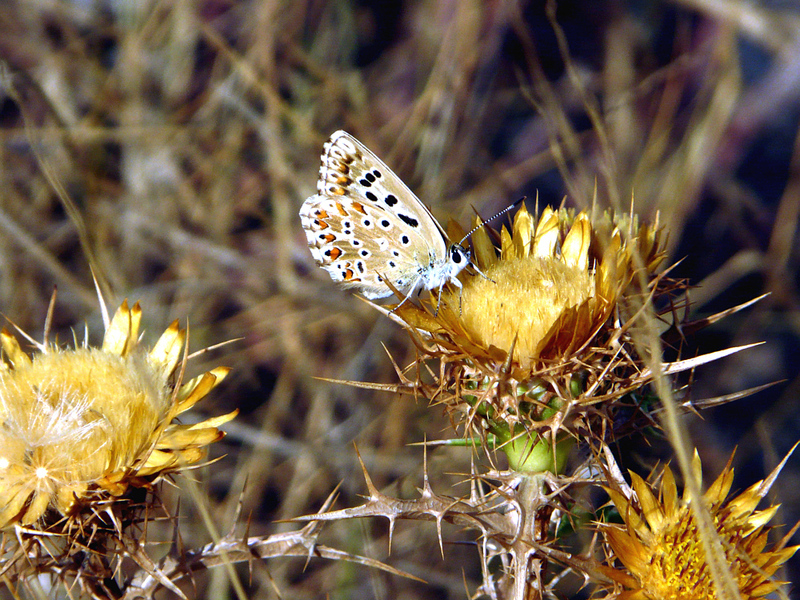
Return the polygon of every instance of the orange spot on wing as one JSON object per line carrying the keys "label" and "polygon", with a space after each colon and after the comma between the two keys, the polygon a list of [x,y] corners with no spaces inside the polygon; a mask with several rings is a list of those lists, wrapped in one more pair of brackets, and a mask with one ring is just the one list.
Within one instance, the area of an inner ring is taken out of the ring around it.
{"label": "orange spot on wing", "polygon": [[353,202],[352,205],[355,210],[365,215],[367,214],[362,204],[357,202]]}
{"label": "orange spot on wing", "polygon": [[353,270],[349,268],[345,270],[343,277],[344,280],[350,282],[357,282],[362,280],[359,278],[354,277],[355,274]]}
{"label": "orange spot on wing", "polygon": [[338,248],[334,247],[330,249],[328,254],[332,260],[336,260],[337,259],[342,255],[342,251]]}
{"label": "orange spot on wing", "polygon": [[318,219],[314,221],[315,226],[320,230],[328,229],[329,225],[324,221],[322,221]]}
{"label": "orange spot on wing", "polygon": [[336,201],[335,205],[341,216],[345,217],[348,216],[348,213],[342,204]]}
{"label": "orange spot on wing", "polygon": [[334,241],[335,241],[336,237],[334,234],[330,234],[330,233],[325,235],[324,240],[326,243],[330,243]]}

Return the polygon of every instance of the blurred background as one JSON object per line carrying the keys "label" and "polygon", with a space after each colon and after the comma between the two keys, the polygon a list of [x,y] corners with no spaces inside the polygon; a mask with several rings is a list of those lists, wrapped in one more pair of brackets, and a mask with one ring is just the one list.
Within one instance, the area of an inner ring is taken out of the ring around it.
{"label": "blurred background", "polygon": [[[422,483],[422,448],[411,444],[454,436],[440,409],[410,398],[333,384],[316,378],[396,383],[391,357],[402,367],[415,356],[407,334],[351,294],[340,290],[313,261],[297,216],[302,201],[315,192],[322,144],[335,129],[345,129],[364,142],[408,183],[443,223],[450,217],[466,227],[475,211],[489,216],[525,194],[529,206],[610,207],[660,221],[669,231],[670,264],[693,283],[690,319],[701,318],[768,292],[771,296],[693,337],[683,357],[762,340],[764,345],[698,370],[693,376],[693,399],[710,398],[774,381],[781,383],[754,396],[685,418],[710,480],[717,475],[735,448],[736,490],[762,479],[800,438],[800,331],[798,213],[800,209],[800,8],[794,0],[489,1],[469,0],[388,2],[300,0],[4,0],[0,5],[0,312],[39,340],[53,288],[59,291],[52,329],[65,344],[89,326],[91,342],[103,339],[93,270],[112,311],[125,297],[143,304],[145,338],[151,343],[176,318],[190,327],[190,351],[236,340],[190,361],[190,376],[222,363],[233,368],[231,376],[197,407],[198,419],[238,408],[242,411],[214,451],[221,461],[196,475],[223,533],[234,526],[234,512],[241,498],[240,532],[263,536],[297,526],[274,521],[314,512],[339,482],[338,508],[356,505],[365,491],[354,443],[379,489],[410,499]],[[467,598],[481,579],[474,534],[444,527],[445,557],[439,555],[435,524],[399,523],[389,553],[386,520],[331,524],[318,541],[327,545],[376,558],[428,581],[424,584],[345,563],[284,559],[238,567],[251,598]],[[453,496],[468,494],[469,449],[430,451],[428,469],[436,492]],[[777,520],[791,527],[800,517],[800,455],[791,459],[771,494],[783,506]],[[619,449],[623,466],[635,469],[670,456],[666,442],[636,440]],[[188,500],[181,503],[183,544],[195,549],[211,539]],[[189,596],[216,598],[227,585],[223,569],[197,576]],[[782,577],[800,582],[797,556]]]}

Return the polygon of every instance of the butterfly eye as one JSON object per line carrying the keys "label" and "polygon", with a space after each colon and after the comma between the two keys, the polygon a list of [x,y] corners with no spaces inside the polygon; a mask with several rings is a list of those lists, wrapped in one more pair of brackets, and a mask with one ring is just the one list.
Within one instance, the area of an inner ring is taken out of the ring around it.
{"label": "butterfly eye", "polygon": [[450,248],[450,259],[452,263],[457,265],[463,262],[469,262],[469,251],[460,246],[454,243]]}

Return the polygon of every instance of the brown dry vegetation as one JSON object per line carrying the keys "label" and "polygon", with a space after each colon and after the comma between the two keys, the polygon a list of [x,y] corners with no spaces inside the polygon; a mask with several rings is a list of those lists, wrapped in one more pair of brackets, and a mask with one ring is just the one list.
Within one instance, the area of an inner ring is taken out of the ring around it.
{"label": "brown dry vegetation", "polygon": [[[769,291],[773,296],[697,340],[703,352],[764,339],[767,344],[697,373],[694,397],[711,397],[783,378],[784,384],[688,421],[710,477],[718,473],[735,444],[742,487],[763,476],[800,436],[796,407],[800,393],[800,308],[797,228],[800,209],[800,154],[798,140],[800,16],[789,3],[689,0],[637,3],[562,1],[550,16],[541,2],[430,1],[397,3],[241,0],[109,1],[5,0],[0,6],[0,311],[27,332],[41,331],[54,285],[59,289],[53,328],[65,342],[86,321],[97,342],[102,332],[92,270],[112,308],[125,297],[143,304],[145,336],[155,337],[176,317],[188,323],[191,351],[233,339],[234,343],[191,360],[190,375],[223,363],[233,368],[232,375],[197,408],[213,415],[239,408],[242,412],[213,451],[224,459],[196,473],[217,528],[262,536],[298,526],[274,521],[315,512],[339,482],[338,508],[355,505],[365,490],[354,443],[378,488],[408,498],[422,482],[422,448],[409,444],[451,436],[447,418],[422,402],[327,383],[317,377],[392,383],[397,380],[384,346],[401,366],[413,359],[413,346],[401,329],[336,285],[312,261],[297,214],[302,201],[314,192],[322,143],[334,129],[344,128],[366,143],[405,179],[441,220],[451,217],[466,225],[473,208],[487,216],[525,194],[543,204],[590,207],[595,191],[598,205],[626,209],[635,195],[635,212],[649,219],[658,211],[670,234],[671,260],[684,259],[675,273],[703,286],[691,293],[697,314],[720,310]],[[377,558],[426,580],[425,584],[346,563],[290,558],[236,567],[250,598],[466,598],[481,577],[473,534],[444,526],[445,558],[440,557],[434,524],[399,523],[389,555],[385,520],[330,523],[319,538],[326,545]],[[432,450],[427,464],[434,490],[453,496],[467,493],[468,449]],[[774,490],[784,524],[799,519],[798,462],[793,459]],[[183,496],[180,531],[185,548],[197,548],[213,539],[189,496]],[[230,574],[221,567],[183,586],[190,598],[221,598]],[[623,464],[635,469],[653,453],[636,438],[622,450]],[[782,578],[797,582],[797,558]],[[171,532],[153,527],[152,539],[168,540]],[[232,522],[241,497],[243,517]]]}

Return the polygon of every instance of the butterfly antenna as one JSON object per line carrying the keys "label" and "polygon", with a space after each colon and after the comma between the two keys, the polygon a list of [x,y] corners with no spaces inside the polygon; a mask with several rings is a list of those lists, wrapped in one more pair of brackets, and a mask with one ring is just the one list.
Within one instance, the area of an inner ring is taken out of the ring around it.
{"label": "butterfly antenna", "polygon": [[462,245],[466,239],[470,237],[474,232],[483,227],[488,223],[498,218],[504,214],[508,212],[523,202],[527,198],[524,196],[510,205],[493,216],[477,225],[472,229],[459,241],[458,246]]}

